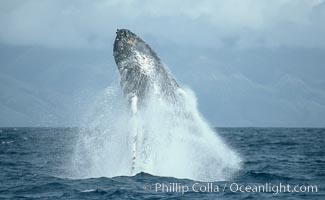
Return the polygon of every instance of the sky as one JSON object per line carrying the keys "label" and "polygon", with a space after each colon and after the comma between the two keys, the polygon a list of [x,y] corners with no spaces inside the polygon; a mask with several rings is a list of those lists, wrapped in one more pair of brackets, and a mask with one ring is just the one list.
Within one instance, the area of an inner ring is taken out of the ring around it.
{"label": "sky", "polygon": [[185,1],[177,0],[96,0],[90,1],[78,0],[1,0],[0,8],[0,126],[78,126],[82,115],[95,96],[109,86],[118,82],[118,75],[112,54],[112,46],[117,28],[128,28],[149,43],[167,65],[181,85],[191,88],[197,96],[199,110],[211,125],[221,127],[227,126],[238,127],[254,126],[263,127],[325,127],[325,0],[204,0],[200,1],[192,0]]}

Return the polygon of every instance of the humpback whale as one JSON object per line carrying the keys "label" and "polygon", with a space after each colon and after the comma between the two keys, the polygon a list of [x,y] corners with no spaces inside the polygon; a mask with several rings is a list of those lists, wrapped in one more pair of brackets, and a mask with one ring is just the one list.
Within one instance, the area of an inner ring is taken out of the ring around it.
{"label": "humpback whale", "polygon": [[[129,30],[125,29],[117,29],[114,45],[113,54],[120,76],[120,82],[124,95],[127,99],[130,105],[131,109],[133,115],[137,115],[138,110],[146,104],[146,100],[149,98],[150,94],[157,94],[165,100],[171,103],[176,103],[177,99],[176,95],[181,92],[179,85],[153,49],[137,35]],[[131,175],[136,162],[137,148],[137,139],[138,135],[137,130],[133,130],[132,149],[132,164]]]}

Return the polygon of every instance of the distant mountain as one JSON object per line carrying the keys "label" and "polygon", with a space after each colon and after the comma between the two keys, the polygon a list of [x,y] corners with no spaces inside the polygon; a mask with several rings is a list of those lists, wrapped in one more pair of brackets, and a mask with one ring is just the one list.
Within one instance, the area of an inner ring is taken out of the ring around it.
{"label": "distant mountain", "polygon": [[[191,88],[197,94],[199,110],[213,126],[324,126],[325,110],[325,70],[324,66],[325,50],[304,48],[248,49],[218,48],[214,49],[198,48],[194,46],[175,46],[169,43],[157,43],[149,41],[151,45],[169,67],[175,77],[183,86]],[[0,126],[78,126],[88,105],[92,103],[97,94],[113,83],[118,86],[118,75],[112,55],[112,50],[110,46],[104,49],[68,49],[0,45]]]}

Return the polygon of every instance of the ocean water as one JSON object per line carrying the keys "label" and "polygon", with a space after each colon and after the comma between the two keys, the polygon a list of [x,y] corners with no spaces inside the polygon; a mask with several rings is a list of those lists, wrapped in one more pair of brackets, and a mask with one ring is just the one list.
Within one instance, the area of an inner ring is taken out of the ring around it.
{"label": "ocean water", "polygon": [[[239,154],[242,160],[242,165],[240,170],[226,180],[220,181],[201,182],[194,180],[155,176],[144,172],[139,173],[134,176],[129,176],[86,178],[81,179],[70,176],[75,167],[70,164],[80,130],[76,128],[0,128],[0,199],[272,199],[325,199],[325,129],[301,128],[217,128],[218,135],[233,149]],[[213,170],[208,165],[206,170],[210,170],[209,174],[213,174]]]}

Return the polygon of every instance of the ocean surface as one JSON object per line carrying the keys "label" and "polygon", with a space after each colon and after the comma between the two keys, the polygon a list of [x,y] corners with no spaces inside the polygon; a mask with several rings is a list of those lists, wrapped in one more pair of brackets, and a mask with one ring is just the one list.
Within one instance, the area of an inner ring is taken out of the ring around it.
{"label": "ocean surface", "polygon": [[320,199],[325,200],[325,129],[301,128],[217,128],[218,133],[231,148],[238,152],[243,161],[241,169],[229,180],[210,182],[199,182],[194,180],[180,179],[172,177],[160,177],[143,172],[131,177],[130,176],[89,178],[85,179],[72,178],[71,156],[74,150],[75,142],[79,132],[77,128],[0,128],[0,199]]}

